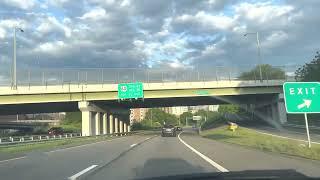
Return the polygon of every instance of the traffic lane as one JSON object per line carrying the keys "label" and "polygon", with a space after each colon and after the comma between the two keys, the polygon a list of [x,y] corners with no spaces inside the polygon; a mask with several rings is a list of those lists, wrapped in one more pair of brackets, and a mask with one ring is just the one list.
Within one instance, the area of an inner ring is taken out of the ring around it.
{"label": "traffic lane", "polygon": [[190,145],[194,147],[199,151],[219,164],[231,171],[258,170],[293,169],[308,176],[316,177],[320,177],[320,161],[311,160],[274,153],[265,152],[243,147],[238,145],[224,143],[205,138],[188,133],[182,133],[181,138]]}
{"label": "traffic lane", "polygon": [[99,165],[112,160],[128,149],[129,149],[132,144],[140,142],[151,136],[126,136],[107,141],[71,148],[63,149],[59,151],[47,152],[33,152],[28,154],[26,158],[7,162],[0,164],[0,177],[4,179],[31,179],[29,180],[38,179],[65,179],[88,167],[92,165]]}
{"label": "traffic lane", "polygon": [[194,153],[183,144],[179,140],[177,137],[164,137],[158,136],[132,149],[115,161],[88,175],[85,179],[96,180],[106,179],[110,180],[127,179],[136,179],[171,175],[186,174],[190,174],[208,172],[218,172],[218,170],[205,161],[200,157]]}

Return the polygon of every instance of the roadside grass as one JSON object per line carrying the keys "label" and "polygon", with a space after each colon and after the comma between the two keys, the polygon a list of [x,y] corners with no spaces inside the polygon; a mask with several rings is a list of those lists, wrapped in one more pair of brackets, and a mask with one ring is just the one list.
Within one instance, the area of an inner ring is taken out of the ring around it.
{"label": "roadside grass", "polygon": [[227,126],[223,126],[218,128],[204,131],[200,135],[206,138],[213,139],[219,141],[250,147],[260,150],[279,153],[307,158],[309,159],[320,160],[320,144],[312,144],[311,150],[309,149],[307,143],[302,141],[286,139],[281,138],[268,135],[262,134],[250,129],[240,127],[234,132],[227,129]]}
{"label": "roadside grass", "polygon": [[0,153],[22,153],[41,150],[41,151],[50,150],[58,148],[65,148],[79,145],[91,143],[108,140],[109,139],[115,138],[115,135],[114,137],[104,136],[99,136],[95,137],[89,137],[75,138],[56,140],[48,141],[32,143],[20,144],[14,145],[0,146]]}

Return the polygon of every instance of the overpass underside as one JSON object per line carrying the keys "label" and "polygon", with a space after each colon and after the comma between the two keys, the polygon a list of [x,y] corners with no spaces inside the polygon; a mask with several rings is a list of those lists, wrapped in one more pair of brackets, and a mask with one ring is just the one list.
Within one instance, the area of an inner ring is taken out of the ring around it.
{"label": "overpass underside", "polygon": [[[258,104],[269,103],[271,98],[272,100],[279,94],[274,93],[270,94],[265,94],[263,95],[259,94],[237,95],[215,96],[182,97],[162,98],[149,98],[134,100],[125,100],[121,101],[117,100],[97,100],[89,101],[105,109],[114,108],[120,109],[141,108],[169,107],[174,106],[187,106],[208,105],[231,104]],[[64,102],[58,102],[36,103],[12,104],[0,105],[0,115],[30,114],[37,113],[43,113],[66,112],[72,112],[79,111],[78,102],[76,101],[68,101]]]}
{"label": "overpass underside", "polygon": [[271,104],[277,103],[279,99],[279,95],[282,91],[281,85],[276,83],[266,84],[251,84],[247,82],[190,82],[186,83],[156,83],[144,85],[144,99],[119,101],[117,97],[117,85],[90,85],[86,86],[80,85],[69,85],[69,87],[58,86],[54,87],[22,87],[17,90],[4,90],[0,92],[0,114],[6,115],[13,114],[38,113],[65,112],[82,111],[82,131],[83,135],[88,135],[110,133],[125,132],[130,131],[129,120],[129,108],[136,108],[166,107],[175,106],[189,106],[219,104],[253,104],[258,107]]}

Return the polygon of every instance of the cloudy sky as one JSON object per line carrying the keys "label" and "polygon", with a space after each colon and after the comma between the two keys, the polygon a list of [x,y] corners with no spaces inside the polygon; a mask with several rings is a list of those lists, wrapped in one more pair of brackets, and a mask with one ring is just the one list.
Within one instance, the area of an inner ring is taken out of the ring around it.
{"label": "cloudy sky", "polygon": [[251,0],[128,0],[0,0],[0,66],[9,67],[12,57],[13,27],[21,27],[25,32],[17,32],[18,66],[23,67],[33,66],[46,67],[171,67],[175,68],[186,67],[196,67],[252,65],[257,64],[257,52],[255,35],[244,37],[243,34],[247,32],[259,32],[262,52],[262,62],[277,65],[292,65],[301,64],[310,61],[320,47],[319,43],[320,15],[320,0],[265,0],[261,1]]}

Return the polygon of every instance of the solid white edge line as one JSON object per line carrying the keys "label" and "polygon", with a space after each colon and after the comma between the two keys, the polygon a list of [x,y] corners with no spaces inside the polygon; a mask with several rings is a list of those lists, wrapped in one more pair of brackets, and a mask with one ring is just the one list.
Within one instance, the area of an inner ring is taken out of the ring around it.
{"label": "solid white edge line", "polygon": [[195,149],[180,138],[180,134],[183,134],[181,133],[183,132],[179,133],[178,138],[180,141],[181,142],[187,147],[192,150],[192,151],[198,155],[210,164],[217,169],[222,172],[229,172],[229,170],[228,170],[212,160],[206,156]]}
{"label": "solid white edge line", "polygon": [[87,168],[75,174],[74,175],[69,177],[68,179],[73,180],[75,180],[80,176],[84,174],[94,168],[98,166],[99,165],[92,165]]}
{"label": "solid white edge line", "polygon": [[130,145],[130,147],[133,147],[137,145],[138,144],[134,144]]}
{"label": "solid white edge line", "polygon": [[[247,128],[255,131],[258,133],[262,134],[276,137],[280,138],[293,140],[297,141],[308,142],[308,141],[301,139],[297,139],[284,136],[277,135],[269,133],[267,133],[255,130],[256,129]],[[311,143],[316,144],[320,144],[319,142],[315,142],[311,141]]]}
{"label": "solid white edge line", "polygon": [[5,160],[1,160],[0,163],[5,162],[14,161],[12,160],[17,160],[22,159],[27,157],[25,156],[21,156],[23,157],[19,157]]}

